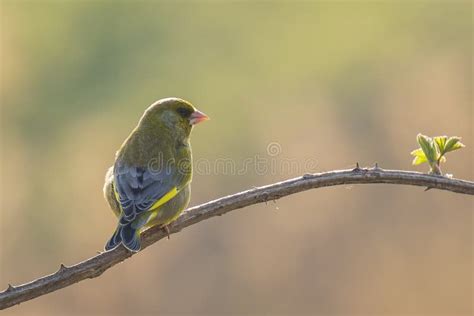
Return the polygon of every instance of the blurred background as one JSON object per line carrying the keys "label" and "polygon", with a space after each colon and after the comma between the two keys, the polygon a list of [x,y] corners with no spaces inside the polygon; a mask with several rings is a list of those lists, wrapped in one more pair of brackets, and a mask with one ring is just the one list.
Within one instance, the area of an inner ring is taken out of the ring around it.
{"label": "blurred background", "polygon": [[[258,186],[313,172],[354,167],[355,162],[370,166],[377,162],[384,168],[428,171],[428,166],[411,167],[410,151],[416,148],[416,134],[462,136],[467,148],[448,155],[442,171],[473,180],[472,41],[472,3],[468,1],[233,2],[103,1],[1,1],[1,214],[0,285],[19,284],[56,271],[61,262],[69,266],[97,254],[111,235],[117,222],[102,196],[103,179],[116,151],[148,105],[162,97],[177,96],[189,100],[213,119],[195,128],[192,139],[195,160],[208,162],[212,171],[194,175],[192,205]],[[294,195],[272,203],[253,206],[199,223],[156,244],[95,279],[88,280],[4,311],[3,315],[333,315],[471,315],[473,311],[473,199],[469,196],[414,187],[383,185],[329,187]],[[230,159],[237,168],[254,157],[267,157],[278,165],[291,161],[294,167],[262,172],[251,166],[241,174],[225,168],[211,168],[215,162]],[[277,152],[268,152],[269,144],[277,144]]]}

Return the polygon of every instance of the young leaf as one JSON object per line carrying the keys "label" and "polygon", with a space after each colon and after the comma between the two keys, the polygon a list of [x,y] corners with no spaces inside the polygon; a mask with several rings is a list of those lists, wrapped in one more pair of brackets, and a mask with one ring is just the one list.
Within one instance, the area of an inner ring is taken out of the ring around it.
{"label": "young leaf", "polygon": [[459,149],[465,147],[465,145],[460,142],[461,137],[452,136],[454,137],[450,137],[446,142],[445,147],[445,153]]}
{"label": "young leaf", "polygon": [[438,148],[440,155],[443,156],[445,152],[445,148],[446,142],[448,137],[446,136],[438,136],[433,138]]}
{"label": "young leaf", "polygon": [[421,148],[419,148],[417,149],[412,151],[411,154],[414,158],[412,162],[413,165],[419,165],[423,163],[428,161],[426,157],[426,156]]}
{"label": "young leaf", "polygon": [[438,154],[435,146],[433,141],[430,137],[420,134],[417,135],[417,140],[426,157],[430,164],[436,163]]}

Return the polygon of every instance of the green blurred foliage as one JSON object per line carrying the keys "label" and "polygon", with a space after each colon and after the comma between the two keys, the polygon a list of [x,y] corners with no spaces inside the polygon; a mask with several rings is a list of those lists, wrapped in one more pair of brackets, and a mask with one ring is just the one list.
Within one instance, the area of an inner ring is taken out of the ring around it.
{"label": "green blurred foliage", "polygon": [[[246,158],[265,154],[268,143],[278,142],[283,150],[277,159],[318,160],[315,172],[377,162],[384,168],[412,169],[406,153],[416,145],[414,137],[421,131],[430,135],[461,135],[468,149],[454,154],[444,168],[456,177],[472,179],[472,9],[469,1],[429,2],[422,1],[260,2],[152,1],[1,1],[1,215],[0,284],[20,283],[53,271],[60,263],[73,264],[101,250],[116,223],[101,194],[103,178],[115,152],[147,106],[161,97],[178,96],[189,100],[213,118],[193,131],[194,159],[234,158],[238,165]],[[192,227],[155,246],[95,280],[85,282],[9,310],[9,315],[118,314],[306,314],[472,314],[472,200],[468,197],[431,190],[425,193],[415,188],[372,186],[325,189],[306,193],[263,206],[255,206]],[[252,169],[243,175],[219,174],[194,176],[192,205],[245,189],[300,175],[303,171],[261,175]]]}

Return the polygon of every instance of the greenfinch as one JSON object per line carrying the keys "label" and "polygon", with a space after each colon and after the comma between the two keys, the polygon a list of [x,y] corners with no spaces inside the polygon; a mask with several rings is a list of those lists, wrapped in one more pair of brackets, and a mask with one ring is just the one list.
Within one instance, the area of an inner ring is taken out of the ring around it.
{"label": "greenfinch", "polygon": [[165,98],[157,101],[148,107],[135,128],[124,142],[116,154],[115,164],[106,173],[104,189],[104,196],[113,211],[118,218],[118,224],[114,233],[105,246],[105,250],[111,250],[122,244],[133,253],[141,250],[140,233],[150,227],[158,225],[167,229],[167,225],[176,219],[187,206],[190,199],[190,185],[192,178],[192,157],[190,141],[190,134],[193,126],[198,123],[207,120],[208,116],[196,109],[190,102],[177,98]]}

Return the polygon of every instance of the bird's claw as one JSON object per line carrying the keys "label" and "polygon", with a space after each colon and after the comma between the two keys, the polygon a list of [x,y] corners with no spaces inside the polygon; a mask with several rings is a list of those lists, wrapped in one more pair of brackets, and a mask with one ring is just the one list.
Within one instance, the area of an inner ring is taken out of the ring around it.
{"label": "bird's claw", "polygon": [[163,224],[162,229],[166,232],[168,240],[170,239],[170,231],[168,225],[164,225]]}

